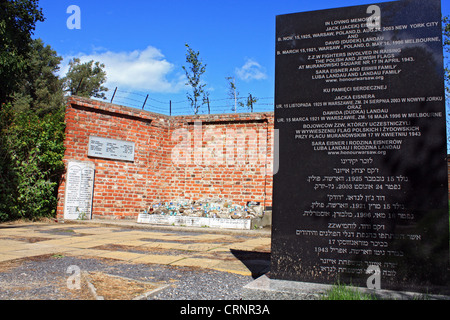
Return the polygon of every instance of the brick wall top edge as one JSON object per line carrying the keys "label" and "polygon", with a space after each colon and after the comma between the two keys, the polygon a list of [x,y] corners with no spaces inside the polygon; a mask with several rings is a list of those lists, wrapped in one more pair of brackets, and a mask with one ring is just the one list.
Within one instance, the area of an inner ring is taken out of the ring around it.
{"label": "brick wall top edge", "polygon": [[72,96],[67,99],[67,105],[77,105],[94,109],[98,109],[125,115],[130,116],[139,117],[148,120],[166,119],[171,118],[164,115],[151,112],[145,110],[141,110],[120,105],[110,103],[77,96]]}
{"label": "brick wall top edge", "polygon": [[174,119],[181,118],[206,118],[227,117],[233,117],[231,118],[240,117],[250,117],[271,116],[275,113],[271,111],[265,111],[267,112],[262,112],[242,113],[232,113],[212,114],[191,115],[174,116],[171,118],[176,118]]}
{"label": "brick wall top edge", "polygon": [[192,123],[196,121],[200,121],[210,123],[228,121],[250,122],[255,121],[266,121],[271,122],[274,116],[274,112],[262,112],[260,113],[250,113],[228,114],[201,115],[179,116],[172,117],[173,121],[178,122]]}
{"label": "brick wall top edge", "polygon": [[237,113],[218,114],[200,115],[170,116],[165,115],[152,112],[110,103],[77,96],[71,96],[67,98],[67,105],[77,105],[93,109],[97,109],[129,116],[138,117],[143,119],[156,121],[193,122],[197,120],[205,122],[237,121],[249,121],[266,120],[270,123],[273,123],[274,112]]}

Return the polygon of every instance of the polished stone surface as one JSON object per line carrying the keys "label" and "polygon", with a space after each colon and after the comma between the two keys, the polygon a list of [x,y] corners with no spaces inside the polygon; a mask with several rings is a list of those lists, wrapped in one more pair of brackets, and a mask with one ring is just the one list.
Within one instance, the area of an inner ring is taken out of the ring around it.
{"label": "polished stone surface", "polygon": [[366,272],[369,267],[379,266],[382,284],[387,289],[443,293],[449,290],[449,245],[447,155],[440,0],[426,1],[400,1],[277,16],[276,55],[276,88],[275,129],[279,130],[279,170],[274,176],[271,274],[274,279],[331,284],[338,280],[364,287],[369,276]]}

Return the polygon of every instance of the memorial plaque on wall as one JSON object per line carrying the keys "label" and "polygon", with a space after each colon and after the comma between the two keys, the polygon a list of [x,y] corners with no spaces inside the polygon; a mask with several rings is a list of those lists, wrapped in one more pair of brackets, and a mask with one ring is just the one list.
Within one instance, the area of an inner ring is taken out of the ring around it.
{"label": "memorial plaque on wall", "polygon": [[93,190],[94,186],[95,165],[94,163],[73,161],[68,163],[68,166],[66,176],[65,197],[64,210],[64,219],[70,220],[85,219],[91,219],[92,213]]}
{"label": "memorial plaque on wall", "polygon": [[366,271],[375,272],[382,289],[441,292],[447,288],[449,268],[449,229],[446,134],[440,0],[423,1],[400,1],[278,16],[276,42],[276,90],[275,129],[279,130],[279,169],[274,178],[272,252],[271,277],[277,279],[334,284],[339,281],[365,287],[370,276]]}
{"label": "memorial plaque on wall", "polygon": [[127,141],[90,136],[89,141],[88,152],[88,156],[91,157],[107,159],[115,160],[130,161],[134,161],[135,153],[135,143]]}

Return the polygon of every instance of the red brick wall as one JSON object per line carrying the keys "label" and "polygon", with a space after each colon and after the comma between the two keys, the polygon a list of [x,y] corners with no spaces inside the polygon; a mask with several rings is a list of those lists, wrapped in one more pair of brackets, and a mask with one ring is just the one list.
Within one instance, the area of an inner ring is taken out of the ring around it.
{"label": "red brick wall", "polygon": [[[172,117],[77,97],[70,97],[66,113],[66,145],[65,162],[72,160],[89,161],[96,164],[93,205],[93,218],[133,219],[151,204],[183,198],[196,200],[203,197],[213,196],[229,198],[237,203],[244,204],[248,201],[260,201],[269,207],[272,203],[273,113],[255,113]],[[90,135],[135,142],[136,146],[134,162],[106,160],[88,157],[88,143]],[[58,218],[63,218],[64,197],[65,185],[64,178],[59,190]],[[201,120],[202,126],[194,124]]]}

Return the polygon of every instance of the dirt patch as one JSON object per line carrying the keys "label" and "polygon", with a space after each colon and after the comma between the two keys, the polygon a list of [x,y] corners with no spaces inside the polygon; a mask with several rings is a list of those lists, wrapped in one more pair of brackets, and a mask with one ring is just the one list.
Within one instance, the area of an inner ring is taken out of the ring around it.
{"label": "dirt patch", "polygon": [[74,229],[70,228],[53,228],[55,229],[44,230],[40,230],[39,232],[47,234],[58,235],[64,235],[73,237],[74,236],[82,236],[81,234],[77,233],[76,232]]}
{"label": "dirt patch", "polygon": [[50,254],[46,254],[48,255],[35,256],[23,258],[19,258],[14,260],[5,261],[0,263],[0,272],[7,272],[22,265],[24,262],[31,261],[37,261],[37,262],[41,261],[45,261],[51,258],[55,258],[57,256],[56,254],[52,255]]}
{"label": "dirt patch", "polygon": [[110,275],[100,272],[90,272],[87,278],[95,288],[97,296],[102,297],[106,300],[131,300],[160,287],[161,285],[153,283],[143,282],[117,276]]}
{"label": "dirt patch", "polygon": [[51,218],[42,218],[34,220],[26,219],[22,218],[24,219],[19,219],[11,221],[0,223],[0,227],[5,227],[18,226],[20,227],[25,226],[29,224],[35,225],[36,223],[45,224],[53,224],[53,225],[58,223],[57,219]]}
{"label": "dirt patch", "polygon": [[3,272],[8,272],[15,268],[16,268],[22,264],[22,259],[17,259],[15,260],[6,261],[1,263],[0,264],[0,273]]}
{"label": "dirt patch", "polygon": [[44,241],[51,240],[51,238],[35,237],[24,237],[14,236],[11,236],[7,237],[3,237],[0,239],[5,240],[11,240],[20,241],[28,243],[35,243]]}

